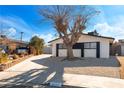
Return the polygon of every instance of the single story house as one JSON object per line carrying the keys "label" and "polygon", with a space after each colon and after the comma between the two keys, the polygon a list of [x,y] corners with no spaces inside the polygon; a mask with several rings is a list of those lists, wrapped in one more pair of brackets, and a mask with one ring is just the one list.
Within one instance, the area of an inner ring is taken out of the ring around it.
{"label": "single story house", "polygon": [[0,48],[5,50],[7,53],[11,53],[18,52],[18,48],[20,53],[21,48],[22,46],[23,50],[24,52],[24,47],[27,48],[28,44],[28,42],[26,42],[19,40],[12,39],[8,38],[4,35],[0,35]]}
{"label": "single story house", "polygon": [[121,57],[122,56],[124,56],[124,39],[120,39],[122,40],[119,40],[120,48]]}
{"label": "single story house", "polygon": [[[94,31],[95,32],[91,32],[87,34],[83,33],[77,42],[73,47],[73,52],[75,57],[86,57],[101,58],[109,58],[111,53],[111,46],[114,40],[114,38],[110,37],[101,36]],[[52,48],[52,56],[66,57],[67,56],[67,52],[66,48],[63,44],[63,40],[60,38],[56,38],[58,39],[55,39],[49,42],[51,44]]]}
{"label": "single story house", "polygon": [[52,47],[50,46],[44,46],[43,51],[44,54],[52,54]]}
{"label": "single story house", "polygon": [[18,47],[16,50],[17,54],[25,53],[23,54],[28,53],[29,53],[29,48],[27,47]]}

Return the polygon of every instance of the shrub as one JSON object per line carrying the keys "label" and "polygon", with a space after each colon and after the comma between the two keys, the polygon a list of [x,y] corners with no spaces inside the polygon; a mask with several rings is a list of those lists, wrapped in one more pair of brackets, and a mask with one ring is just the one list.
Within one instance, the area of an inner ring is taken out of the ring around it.
{"label": "shrub", "polygon": [[[29,43],[30,48],[33,48],[31,50],[33,52],[34,55],[39,55],[39,54],[42,54],[42,52],[44,47],[44,40],[36,36],[35,36],[31,38],[30,42]],[[33,49],[33,50],[32,50]]]}
{"label": "shrub", "polygon": [[8,55],[6,53],[2,53],[0,59],[0,63],[6,63],[8,60]]}

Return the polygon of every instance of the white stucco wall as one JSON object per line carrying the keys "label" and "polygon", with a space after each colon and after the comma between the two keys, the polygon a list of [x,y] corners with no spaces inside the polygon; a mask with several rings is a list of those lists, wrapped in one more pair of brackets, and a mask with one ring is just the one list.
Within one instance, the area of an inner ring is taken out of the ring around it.
{"label": "white stucco wall", "polygon": [[110,54],[109,47],[109,41],[105,40],[106,41],[101,41],[100,44],[100,57],[103,58],[109,58],[109,52]]}
{"label": "white stucco wall", "polygon": [[53,43],[52,46],[52,56],[56,56],[56,43]]}
{"label": "white stucco wall", "polygon": [[[112,39],[103,38],[97,37],[87,35],[83,35],[79,38],[78,42],[100,42],[100,58],[109,58],[109,43],[113,41]],[[57,39],[59,40],[56,40],[52,42],[51,41],[52,47],[52,55],[55,56],[56,56],[56,44],[59,43],[63,43],[63,40],[61,39]]]}

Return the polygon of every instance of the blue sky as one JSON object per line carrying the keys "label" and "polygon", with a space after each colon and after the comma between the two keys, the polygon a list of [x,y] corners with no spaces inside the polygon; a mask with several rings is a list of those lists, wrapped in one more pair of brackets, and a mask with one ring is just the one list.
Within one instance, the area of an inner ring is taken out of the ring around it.
{"label": "blue sky", "polygon": [[[46,6],[11,6],[6,6],[2,5],[4,6],[0,6],[0,24],[2,24],[4,25],[0,26],[0,30],[1,28],[9,32],[11,37],[15,39],[20,39],[20,34],[18,34],[22,31],[23,33],[24,31],[23,40],[28,41],[29,41],[32,36],[36,35],[46,40],[44,41],[47,42],[55,38],[55,30],[50,23],[46,22],[41,22],[41,17],[38,13],[38,9],[44,7]],[[101,12],[98,16],[96,16],[91,20],[95,20],[91,25],[90,23],[90,28],[85,31],[86,32],[91,31],[95,29],[102,35],[104,36],[108,36],[113,37],[117,39],[119,39],[124,38],[124,6],[92,6],[94,7],[98,10],[102,11]]]}

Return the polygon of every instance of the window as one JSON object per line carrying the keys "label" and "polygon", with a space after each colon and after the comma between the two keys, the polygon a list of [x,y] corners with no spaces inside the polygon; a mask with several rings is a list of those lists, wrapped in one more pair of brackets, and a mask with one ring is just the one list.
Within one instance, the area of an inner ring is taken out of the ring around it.
{"label": "window", "polygon": [[90,43],[84,43],[84,48],[90,48]]}
{"label": "window", "polygon": [[59,44],[59,49],[66,49],[66,46],[63,44]]}
{"label": "window", "polygon": [[96,48],[96,43],[89,43],[91,44],[91,48]]}
{"label": "window", "polygon": [[92,49],[96,49],[96,43],[92,42],[87,42],[89,43],[84,43],[84,48]]}

